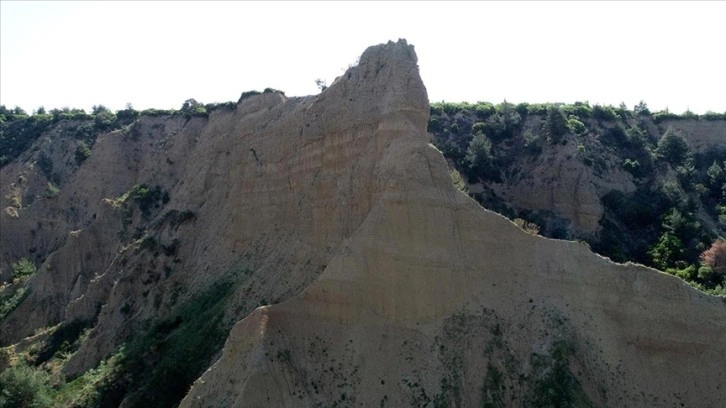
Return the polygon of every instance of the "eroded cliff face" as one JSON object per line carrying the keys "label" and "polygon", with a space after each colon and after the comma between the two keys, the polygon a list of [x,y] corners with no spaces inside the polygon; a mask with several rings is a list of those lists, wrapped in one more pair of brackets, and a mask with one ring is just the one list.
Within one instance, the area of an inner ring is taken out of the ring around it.
{"label": "eroded cliff face", "polygon": [[[391,140],[379,163],[382,188],[358,230],[336,251],[323,274],[299,296],[276,305],[262,307],[234,326],[220,359],[195,384],[181,406],[309,406],[333,404],[344,406],[581,406],[717,406],[725,395],[723,364],[726,306],[722,300],[697,292],[676,278],[636,265],[615,265],[578,243],[550,240],[526,234],[502,217],[482,209],[451,185],[443,156],[427,142],[425,129],[406,119],[406,111],[386,117],[370,137]],[[419,83],[415,76],[405,82]]]}
{"label": "eroded cliff face", "polygon": [[[2,233],[0,243],[3,269],[21,257],[35,256],[43,263],[28,284],[28,295],[0,324],[1,345],[41,342],[76,321],[92,329],[63,367],[72,379],[113,354],[135,352],[109,393],[112,402],[126,406],[171,405],[187,392],[188,378],[218,359],[194,384],[181,406],[549,406],[716,407],[726,396],[724,362],[726,351],[726,303],[694,290],[676,278],[639,266],[613,264],[579,244],[528,235],[503,217],[485,210],[453,187],[444,158],[431,144],[426,130],[429,108],[413,47],[402,41],[369,47],[354,66],[317,97],[292,98],[273,92],[243,99],[231,110],[215,110],[208,118],[142,117],[127,127],[100,136],[84,165],[76,166],[61,159],[75,148],[71,139],[41,140],[18,160],[0,169],[2,196]],[[34,165],[41,153],[51,158],[61,182],[56,196],[45,197],[46,177]],[[158,194],[138,192],[134,184],[159,185]],[[28,205],[15,206],[17,197],[39,197]],[[227,338],[220,355],[221,342],[206,341],[220,334]],[[154,381],[178,379],[177,389]]]}

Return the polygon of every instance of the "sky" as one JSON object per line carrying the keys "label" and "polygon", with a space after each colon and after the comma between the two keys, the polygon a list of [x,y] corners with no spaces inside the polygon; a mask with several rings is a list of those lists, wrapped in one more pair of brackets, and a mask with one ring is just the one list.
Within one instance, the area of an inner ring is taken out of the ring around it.
{"label": "sky", "polygon": [[315,79],[332,83],[368,46],[403,38],[415,46],[421,74],[431,102],[564,102],[584,101],[632,107],[643,99],[652,111],[667,109],[671,112],[726,112],[726,2],[489,2],[171,2],[88,2],[34,2],[1,0],[0,5],[0,104],[32,111],[43,105],[47,109],[67,107],[86,109],[102,104],[116,111],[131,103],[135,109],[177,109],[190,97],[202,103],[236,101],[242,92],[270,87],[284,91],[289,97],[319,93]]}

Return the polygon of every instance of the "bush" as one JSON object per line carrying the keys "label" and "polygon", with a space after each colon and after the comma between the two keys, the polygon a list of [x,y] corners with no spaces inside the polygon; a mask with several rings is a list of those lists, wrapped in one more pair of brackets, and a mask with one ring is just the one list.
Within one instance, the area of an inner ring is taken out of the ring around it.
{"label": "bush", "polygon": [[85,142],[81,141],[78,146],[75,153],[75,159],[77,164],[79,165],[91,156],[91,151],[88,147]]}
{"label": "bush", "polygon": [[592,108],[592,117],[599,120],[606,120],[610,121],[617,120],[618,116],[614,108],[611,106],[594,105]]}
{"label": "bush", "polygon": [[11,269],[11,278],[20,278],[32,276],[37,270],[35,264],[31,261],[26,258],[22,258],[16,262],[12,264]]}
{"label": "bush", "polygon": [[476,116],[481,120],[485,120],[496,112],[495,106],[493,104],[486,102],[479,102],[474,105],[473,109]]}
{"label": "bush", "polygon": [[195,116],[199,116],[206,117],[208,114],[207,110],[204,105],[198,102],[193,98],[185,101],[182,106],[178,112],[188,119]]}
{"label": "bush", "polygon": [[102,105],[98,105],[93,107],[93,111],[95,127],[99,130],[107,130],[111,129],[114,125],[116,120],[116,115],[108,109]]}
{"label": "bush", "polygon": [[639,161],[626,158],[623,164],[623,168],[627,171],[631,173],[632,175],[637,177],[641,175],[641,167]]}
{"label": "bush", "polygon": [[564,105],[562,108],[563,113],[567,115],[572,115],[576,116],[580,118],[588,118],[592,116],[592,109],[587,102],[576,102],[571,105]]}
{"label": "bush", "polygon": [[573,118],[569,118],[567,121],[567,127],[572,133],[577,134],[584,134],[587,129],[586,125],[584,123],[577,119]]}
{"label": "bush", "polygon": [[41,369],[37,369],[23,363],[7,368],[0,376],[0,408],[17,408],[28,407],[39,408],[52,406],[50,379],[50,375]]}
{"label": "bush", "polygon": [[243,92],[238,100],[238,103],[248,98],[254,96],[262,94],[258,91],[251,90],[253,91],[249,91]]}

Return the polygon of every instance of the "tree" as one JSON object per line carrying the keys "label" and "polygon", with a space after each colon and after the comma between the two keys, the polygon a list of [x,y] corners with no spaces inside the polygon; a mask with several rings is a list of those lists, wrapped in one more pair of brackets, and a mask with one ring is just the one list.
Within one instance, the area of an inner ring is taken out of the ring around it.
{"label": "tree", "polygon": [[558,105],[549,105],[547,109],[546,117],[544,123],[545,131],[550,141],[554,143],[559,142],[562,136],[566,134],[568,130],[568,122]]}
{"label": "tree", "polygon": [[714,271],[723,275],[726,274],[726,241],[719,239],[714,241],[710,248],[702,253],[699,258],[702,265],[711,267]]}
{"label": "tree", "polygon": [[642,100],[639,103],[634,106],[634,113],[637,115],[650,115],[650,112],[646,103]]}
{"label": "tree", "polygon": [[467,170],[468,175],[470,179],[482,178],[490,170],[492,158],[491,151],[491,142],[483,132],[476,132],[468,146],[464,160],[464,164]]}
{"label": "tree", "polygon": [[659,141],[656,153],[665,160],[675,167],[683,164],[690,155],[689,147],[686,141],[679,133],[669,126],[663,136]]}
{"label": "tree", "polygon": [[181,114],[188,118],[192,116],[206,116],[208,113],[204,105],[192,98],[185,100],[180,110]]}
{"label": "tree", "polygon": [[698,275],[699,279],[703,280],[706,285],[713,288],[719,285],[726,286],[726,242],[718,238],[711,246],[711,247],[702,253],[699,258],[701,265],[698,271]]}

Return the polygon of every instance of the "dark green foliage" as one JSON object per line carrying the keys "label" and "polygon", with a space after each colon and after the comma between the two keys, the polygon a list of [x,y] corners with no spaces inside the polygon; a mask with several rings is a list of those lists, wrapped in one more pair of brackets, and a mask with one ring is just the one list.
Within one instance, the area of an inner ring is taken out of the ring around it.
{"label": "dark green foliage", "polygon": [[194,99],[187,99],[183,104],[179,112],[182,115],[187,119],[196,116],[207,117],[208,113],[204,105],[198,102]]}
{"label": "dark green foliage", "polygon": [[541,408],[563,408],[588,407],[592,405],[577,379],[571,371],[569,365],[569,356],[573,353],[572,346],[569,342],[561,340],[555,342],[551,348],[549,356],[541,356],[536,354],[532,355],[532,364],[535,369],[542,372],[537,382],[530,402],[530,406]]}
{"label": "dark green foliage", "polygon": [[431,116],[429,120],[427,131],[431,133],[438,133],[442,131],[443,127],[439,118],[435,116]]}
{"label": "dark green foliage", "polygon": [[45,343],[42,349],[38,352],[35,364],[40,364],[47,361],[58,353],[70,353],[76,351],[79,346],[76,342],[83,332],[85,330],[93,325],[92,321],[75,320],[62,324],[59,328],[55,330]]}
{"label": "dark green foliage", "polygon": [[75,159],[77,164],[79,165],[83,162],[88,158],[90,157],[91,153],[91,151],[85,143],[86,142],[80,142],[76,150],[75,155]]}
{"label": "dark green foliage", "polygon": [[185,396],[190,386],[209,365],[214,354],[221,348],[231,326],[232,322],[224,318],[225,305],[235,285],[228,281],[219,281],[180,307],[174,315],[156,324],[147,332],[134,336],[123,352],[115,378],[100,390],[102,406],[117,406],[121,399],[125,397],[127,406],[174,407]]}
{"label": "dark green foliage", "polygon": [[639,103],[634,106],[633,112],[637,115],[643,115],[647,116],[651,114],[646,103],[645,102],[641,100]]}
{"label": "dark green foliage", "polygon": [[628,143],[628,139],[625,130],[622,125],[616,124],[605,131],[602,137],[605,144],[617,147],[627,147]]}
{"label": "dark green foliage", "polygon": [[152,208],[159,208],[159,202],[162,201],[164,195],[159,184],[152,188],[145,184],[137,184],[132,187],[129,196],[134,201],[145,216],[148,216]]}
{"label": "dark green foliage", "polygon": [[505,408],[504,399],[504,393],[503,391],[505,387],[502,374],[497,368],[497,367],[488,362],[484,384],[482,388],[482,396],[483,408]]}
{"label": "dark green foliage", "polygon": [[285,94],[284,92],[273,88],[267,87],[269,88],[265,88],[263,92],[264,94],[273,93],[278,93],[284,96]]}
{"label": "dark green foliage", "polygon": [[486,126],[486,134],[494,141],[499,141],[511,138],[521,127],[521,115],[514,110],[514,105],[506,102],[504,102],[496,107],[497,112],[489,117],[485,122]]}
{"label": "dark green foliage", "polygon": [[466,173],[471,180],[479,177],[483,178],[487,178],[487,174],[492,171],[491,142],[484,133],[478,132],[473,137],[466,152],[464,163],[466,169]]}
{"label": "dark green foliage", "polygon": [[94,123],[96,128],[100,131],[105,131],[110,130],[115,127],[116,121],[116,115],[103,105],[93,106],[92,113],[94,117]]}
{"label": "dark green foliage", "polygon": [[615,110],[612,106],[604,106],[595,104],[592,108],[592,117],[599,120],[604,121],[613,121],[617,120],[619,116]]}
{"label": "dark green foliage", "polygon": [[[631,193],[613,192],[601,198],[605,211],[598,236],[577,236],[566,226],[556,223],[554,214],[544,217],[542,234],[546,236],[586,240],[594,250],[617,261],[633,261],[671,271],[703,290],[718,291],[707,268],[699,275],[698,255],[726,228],[726,148],[718,146],[706,151],[692,154],[683,136],[670,127],[658,138],[646,103],[639,103],[632,112],[623,103],[618,108],[579,102],[572,104],[501,104],[496,106],[479,102],[475,105],[464,103],[432,104],[429,130],[433,135],[433,141],[459,173],[466,175],[469,183],[481,182],[485,190],[469,194],[485,207],[511,217],[521,217],[524,209],[513,206],[494,194],[496,187],[489,182],[498,183],[505,179],[521,182],[528,177],[520,172],[540,160],[537,156],[545,152],[548,161],[557,157],[560,144],[544,145],[543,135],[556,142],[559,134],[562,143],[576,139],[577,151],[568,150],[565,160],[576,158],[592,167],[597,177],[612,174],[615,165],[632,174],[637,190]],[[706,119],[688,113],[676,116],[680,119],[701,120]],[[524,115],[528,115],[525,130],[521,129]],[[573,134],[572,138],[561,137],[569,132]],[[719,120],[720,115],[713,114],[713,120]]]}
{"label": "dark green foliage", "polygon": [[253,96],[259,95],[262,94],[258,91],[253,91],[247,91],[242,93],[238,101],[238,103],[242,102],[243,100]]}
{"label": "dark green foliage", "polygon": [[567,126],[568,130],[574,134],[578,134],[577,135],[585,133],[587,130],[587,128],[585,124],[579,120],[574,118],[570,118],[568,119],[567,120]]}
{"label": "dark green foliage", "polygon": [[568,122],[558,105],[550,105],[547,109],[545,120],[543,124],[544,132],[552,143],[558,143],[568,130]]}
{"label": "dark green foliage", "polygon": [[12,264],[11,269],[11,279],[20,278],[26,278],[32,276],[36,271],[36,267],[34,263],[26,258],[21,258],[20,260]]}
{"label": "dark green foliage", "polygon": [[680,133],[669,127],[659,141],[656,153],[666,161],[675,167],[683,164],[690,154],[690,151],[688,145]]}
{"label": "dark green foliage", "polygon": [[474,113],[477,117],[477,118],[481,120],[485,120],[496,112],[496,108],[493,104],[486,102],[480,102],[475,104],[473,108]]}
{"label": "dark green foliage", "polygon": [[0,374],[0,408],[43,408],[52,406],[51,393],[51,379],[49,374],[43,370],[29,366],[22,361],[18,364],[8,368]]}
{"label": "dark green foliage", "polygon": [[649,252],[649,254],[652,258],[653,265],[662,270],[665,270],[683,257],[683,242],[670,231],[667,231],[662,234],[658,241]]}
{"label": "dark green foliage", "polygon": [[116,117],[120,124],[125,125],[131,123],[139,117],[140,112],[135,110],[131,105],[132,104],[127,104],[125,109],[116,112]]}
{"label": "dark green foliage", "polygon": [[15,114],[12,114],[0,123],[0,168],[17,157],[24,151],[45,131],[53,124],[53,116],[45,114],[37,114],[29,117]]}
{"label": "dark green foliage", "polygon": [[172,110],[151,109],[147,109],[140,112],[140,116],[148,116],[152,117],[165,116],[171,116],[175,115],[178,111],[171,109]]}
{"label": "dark green foliage", "polygon": [[207,104],[206,103],[205,108],[208,113],[210,113],[216,110],[233,110],[237,107],[235,102],[225,102],[223,103],[213,103]]}
{"label": "dark green foliage", "polygon": [[582,119],[588,118],[592,116],[592,109],[587,102],[576,102],[571,105],[563,105],[561,108],[563,113],[567,115],[571,115],[576,117]]}
{"label": "dark green foliage", "polygon": [[625,132],[628,144],[636,149],[640,148],[644,148],[648,143],[647,135],[637,126],[630,126]]}
{"label": "dark green foliage", "polygon": [[626,158],[623,164],[623,168],[627,171],[631,173],[633,176],[638,177],[642,175],[641,167],[639,161]]}
{"label": "dark green foliage", "polygon": [[726,120],[726,112],[722,113],[717,113],[709,111],[708,110],[705,114],[701,115],[701,118],[705,120],[713,121],[720,120]]}

